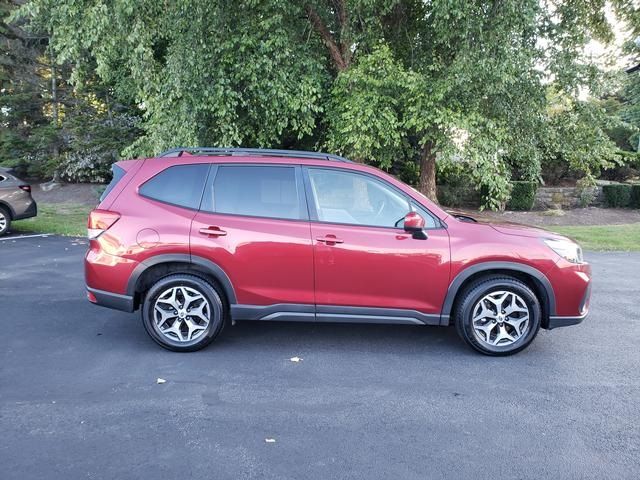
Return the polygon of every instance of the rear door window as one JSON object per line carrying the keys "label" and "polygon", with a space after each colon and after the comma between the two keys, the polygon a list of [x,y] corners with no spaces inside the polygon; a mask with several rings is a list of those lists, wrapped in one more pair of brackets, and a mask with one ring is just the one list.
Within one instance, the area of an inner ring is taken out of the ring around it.
{"label": "rear door window", "polygon": [[217,171],[213,185],[207,189],[203,203],[202,209],[211,212],[237,215],[297,220],[307,218],[306,211],[301,200],[300,180],[299,182],[296,166],[219,165]]}
{"label": "rear door window", "polygon": [[152,178],[142,185],[139,189],[139,194],[145,197],[162,202],[188,208],[197,210],[199,207],[205,182],[208,174],[209,164],[194,164],[192,165],[181,165],[169,167]]}

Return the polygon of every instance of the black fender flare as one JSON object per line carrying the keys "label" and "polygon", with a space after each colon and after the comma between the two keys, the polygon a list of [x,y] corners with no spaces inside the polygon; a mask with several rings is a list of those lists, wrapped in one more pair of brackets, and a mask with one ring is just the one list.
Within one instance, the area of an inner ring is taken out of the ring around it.
{"label": "black fender flare", "polygon": [[526,274],[534,278],[538,286],[545,294],[546,298],[542,300],[548,317],[556,314],[556,308],[555,295],[551,284],[547,277],[540,271],[535,268],[525,264],[514,262],[505,262],[484,262],[472,265],[466,268],[456,275],[449,287],[446,294],[441,314],[441,325],[449,325],[449,321],[452,311],[455,298],[460,289],[467,279],[476,274],[485,271],[493,271],[497,270],[506,271],[512,271]]}
{"label": "black fender flare", "polygon": [[136,287],[141,276],[148,268],[165,263],[185,263],[199,266],[209,274],[215,278],[223,290],[228,300],[229,304],[236,304],[237,300],[233,286],[229,277],[226,273],[220,266],[209,260],[202,257],[185,254],[161,254],[149,258],[139,263],[135,268],[130,276],[127,285],[127,295],[134,296],[136,291]]}
{"label": "black fender flare", "polygon": [[0,201],[0,207],[4,207],[8,212],[11,220],[15,219],[16,215],[14,210],[13,209],[10,204],[9,204],[4,201]]}

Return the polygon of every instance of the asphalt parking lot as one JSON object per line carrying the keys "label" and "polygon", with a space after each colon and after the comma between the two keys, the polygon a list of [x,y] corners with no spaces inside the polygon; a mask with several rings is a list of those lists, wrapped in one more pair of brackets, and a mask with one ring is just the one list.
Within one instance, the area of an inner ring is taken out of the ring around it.
{"label": "asphalt parking lot", "polygon": [[138,316],[91,306],[84,298],[82,260],[87,242],[67,237],[0,239],[0,477],[4,479],[148,478],[267,479],[501,479],[636,479],[640,477],[640,253],[586,253],[595,275],[591,317],[580,326],[543,332],[528,350],[512,358],[484,358],[465,347],[451,328],[367,325],[326,325],[244,322],[226,330],[218,341],[200,353],[178,354],[162,350],[146,336]]}

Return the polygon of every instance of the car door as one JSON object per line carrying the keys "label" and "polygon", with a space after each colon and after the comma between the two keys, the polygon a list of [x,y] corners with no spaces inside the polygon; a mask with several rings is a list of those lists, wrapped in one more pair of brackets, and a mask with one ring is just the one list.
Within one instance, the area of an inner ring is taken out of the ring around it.
{"label": "car door", "polygon": [[[191,255],[208,259],[223,269],[229,278],[235,291],[238,304],[257,307],[281,304],[306,304],[306,315],[313,316],[314,293],[313,286],[313,249],[300,167],[295,165],[251,164],[222,164],[212,166],[200,209],[192,222],[191,235]],[[263,318],[268,311],[256,307],[257,314],[251,318]]]}
{"label": "car door", "polygon": [[[307,196],[312,222],[311,227],[315,256],[315,287],[318,318],[332,314],[365,314],[394,315],[378,309],[412,310],[432,315],[430,323],[436,323],[447,288],[449,272],[449,239],[446,229],[422,207],[417,206],[407,195],[379,177],[353,170],[309,167],[304,169]],[[415,238],[403,228],[403,218],[410,210],[416,210],[425,217],[428,235],[426,241]]]}

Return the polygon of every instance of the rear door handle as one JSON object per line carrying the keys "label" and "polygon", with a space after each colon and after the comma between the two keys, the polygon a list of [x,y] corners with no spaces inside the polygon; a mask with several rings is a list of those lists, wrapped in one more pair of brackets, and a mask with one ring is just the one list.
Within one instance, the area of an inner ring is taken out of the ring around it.
{"label": "rear door handle", "polygon": [[338,238],[333,235],[326,235],[323,237],[318,237],[315,239],[319,242],[325,243],[328,245],[332,245],[344,243],[344,241],[343,240]]}
{"label": "rear door handle", "polygon": [[225,236],[227,235],[227,232],[223,230],[218,227],[212,226],[208,226],[210,227],[204,227],[199,229],[200,234],[205,235],[212,237],[216,237]]}

